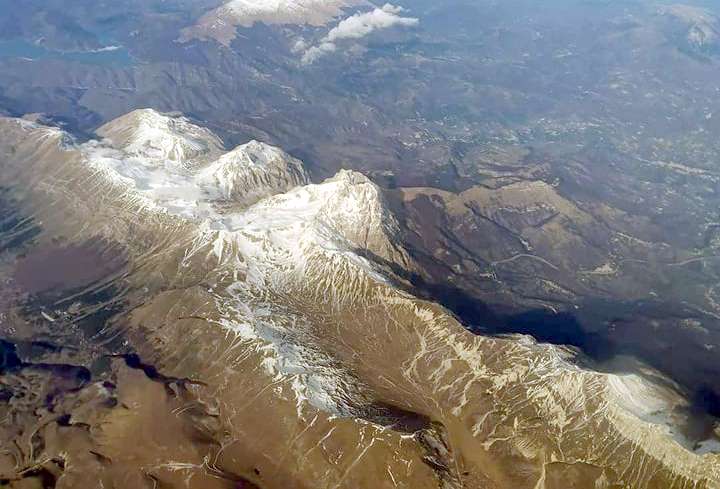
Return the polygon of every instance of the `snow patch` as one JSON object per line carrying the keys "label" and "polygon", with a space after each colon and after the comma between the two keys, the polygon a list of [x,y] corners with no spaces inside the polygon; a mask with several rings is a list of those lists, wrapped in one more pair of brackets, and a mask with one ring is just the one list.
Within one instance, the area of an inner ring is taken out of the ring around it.
{"label": "snow patch", "polygon": [[196,256],[208,257],[232,283],[224,295],[216,295],[222,315],[218,325],[236,334],[240,340],[253,341],[262,357],[261,365],[269,375],[288,381],[298,403],[299,414],[305,402],[336,415],[348,414],[361,389],[354,384],[353,377],[320,351],[313,348],[300,312],[278,310],[282,301],[267,301],[267,296],[285,297],[295,293],[315,294],[332,306],[355,300],[367,284],[387,281],[371,262],[357,252],[363,249],[385,257],[394,251],[393,239],[399,225],[386,208],[379,188],[361,173],[345,170],[320,184],[309,184],[302,163],[276,148],[255,140],[222,154],[220,140],[210,132],[181,118],[141,110],[107,124],[103,130],[106,140],[86,142],[78,147],[95,174],[125,188],[128,200],[142,202],[142,208],[171,215],[197,224],[197,235],[187,249],[181,266]]}
{"label": "snow patch", "polygon": [[213,39],[224,45],[229,45],[236,36],[236,27],[249,27],[258,22],[281,25],[306,25],[321,26],[340,16],[344,9],[359,4],[364,4],[366,0],[230,0],[223,5],[207,13],[200,18],[195,25],[183,30],[180,41],[186,42],[192,39]]}
{"label": "snow patch", "polygon": [[223,146],[222,141],[208,129],[195,125],[184,117],[173,117],[148,109],[139,109],[103,125],[96,133],[109,140],[113,147],[123,151],[133,157],[142,158],[164,166],[185,164],[188,160],[209,157],[221,151]]}

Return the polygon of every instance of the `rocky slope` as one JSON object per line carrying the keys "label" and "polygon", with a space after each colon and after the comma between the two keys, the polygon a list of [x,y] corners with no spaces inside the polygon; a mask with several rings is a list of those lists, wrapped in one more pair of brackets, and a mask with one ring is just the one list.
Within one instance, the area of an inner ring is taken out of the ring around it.
{"label": "rocky slope", "polygon": [[[66,250],[91,241],[123,257],[118,268],[99,279],[87,278],[83,291],[62,291],[40,310],[21,306],[29,282],[15,279],[16,320],[78,335],[98,351],[95,359],[68,353],[65,362],[92,366],[69,391],[56,391],[51,415],[28,419],[4,438],[15,459],[0,459],[1,478],[20,481],[46,466],[60,486],[134,483],[134,487],[257,487],[556,488],[720,488],[720,461],[716,455],[692,450],[682,435],[689,407],[672,383],[644,366],[624,375],[598,373],[577,367],[572,350],[537,343],[527,337],[494,338],[473,335],[443,308],[399,290],[395,272],[416,267],[401,244],[398,224],[381,189],[358,172],[342,171],[325,182],[294,187],[265,186],[265,198],[248,207],[227,208],[223,184],[208,192],[208,181],[196,177],[217,163],[205,156],[217,149],[211,134],[191,125],[186,133],[174,130],[189,120],[151,114],[153,120],[170,120],[146,143],[130,144],[143,124],[133,117],[118,120],[102,131],[106,141],[78,144],[58,130],[15,119],[0,120],[0,183],[12,186],[12,202],[26,218],[3,227],[5,238],[34,223],[34,238],[24,241],[24,260],[40,260],[57,247]],[[80,311],[92,312],[93,305],[73,305],[88,292],[111,291],[97,311],[116,307],[93,334],[84,337]],[[3,363],[22,383],[38,366],[21,358]],[[177,437],[149,435],[165,413],[171,413]],[[531,216],[504,215],[505,226],[543,219],[548,209],[540,207]],[[102,369],[93,363],[108,353],[126,359]],[[128,440],[128,433],[148,433],[145,443]],[[102,399],[93,410],[79,399]],[[231,194],[241,202],[245,193],[238,186]],[[296,160],[281,166],[301,172]],[[264,179],[245,179],[249,183],[264,184]],[[561,210],[580,220],[571,208]],[[232,157],[233,165],[249,161]]]}

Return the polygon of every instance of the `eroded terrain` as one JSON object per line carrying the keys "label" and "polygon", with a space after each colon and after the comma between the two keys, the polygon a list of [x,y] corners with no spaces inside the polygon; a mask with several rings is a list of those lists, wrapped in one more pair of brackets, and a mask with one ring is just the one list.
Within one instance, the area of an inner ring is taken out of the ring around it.
{"label": "eroded terrain", "polygon": [[0,0],[0,100],[2,123],[0,150],[2,419],[5,432],[0,479],[17,487],[74,487],[102,480],[106,487],[438,487],[716,487],[720,404],[718,262],[718,15],[712,3],[468,1],[435,2],[410,0],[382,8],[359,2],[324,2],[326,11],[288,10],[293,2],[269,2],[260,11],[243,1],[121,2],[93,9],[85,2],[26,1],[23,12]]}
{"label": "eroded terrain", "polygon": [[[77,143],[59,130],[16,119],[2,120],[3,181],[22,182],[8,196],[7,236],[21,236],[4,250],[11,273],[5,296],[3,383],[7,456],[2,476],[8,483],[68,487],[84,484],[184,487],[593,487],[717,487],[719,466],[712,433],[704,433],[702,443],[692,444],[686,432],[692,409],[677,383],[639,363],[622,374],[597,373],[579,366],[571,349],[539,344],[528,337],[496,338],[472,334],[441,306],[408,295],[406,278],[417,266],[402,245],[402,231],[382,190],[360,173],[344,171],[322,183],[297,187],[248,206],[233,206],[206,187],[198,199],[186,200],[190,185],[162,186],[166,171],[191,177],[213,162],[215,136],[183,121],[168,125],[167,116],[148,112],[154,131],[135,117],[122,118],[127,138]],[[74,275],[73,290],[47,289],[53,270],[34,280],[38,266],[52,255],[83,266]],[[148,183],[142,166],[154,168],[155,179]]]}

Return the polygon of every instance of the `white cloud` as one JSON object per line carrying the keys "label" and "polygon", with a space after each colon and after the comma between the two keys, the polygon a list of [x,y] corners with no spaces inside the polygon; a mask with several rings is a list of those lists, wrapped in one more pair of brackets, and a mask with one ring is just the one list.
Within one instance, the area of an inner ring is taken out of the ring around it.
{"label": "white cloud", "polygon": [[318,45],[308,48],[302,58],[302,62],[308,64],[327,54],[337,51],[337,42],[346,39],[358,39],[364,37],[377,30],[398,26],[412,27],[418,24],[419,20],[416,18],[400,16],[403,11],[402,7],[386,4],[382,7],[376,8],[370,12],[358,13],[343,20],[322,39]]}
{"label": "white cloud", "polygon": [[308,48],[308,46],[304,39],[300,38],[301,39],[297,39],[293,46],[291,48],[291,52],[297,54],[306,51]]}

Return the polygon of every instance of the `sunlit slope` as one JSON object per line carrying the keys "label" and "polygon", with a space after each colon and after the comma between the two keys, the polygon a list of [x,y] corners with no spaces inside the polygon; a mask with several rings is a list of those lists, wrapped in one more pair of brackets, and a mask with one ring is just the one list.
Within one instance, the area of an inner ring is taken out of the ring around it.
{"label": "sunlit slope", "polygon": [[[388,209],[382,190],[358,172],[343,171],[322,183],[309,184],[296,160],[288,160],[282,186],[261,178],[234,178],[244,183],[228,193],[222,182],[205,176],[225,155],[219,139],[193,125],[190,133],[154,133],[149,146],[124,135],[77,145],[61,131],[14,119],[0,120],[0,181],[42,225],[40,240],[60,235],[72,243],[98,239],[121,247],[128,258],[127,273],[113,278],[127,306],[115,321],[121,324],[129,347],[166,376],[198,380],[187,388],[212,416],[215,424],[203,432],[212,440],[202,467],[174,458],[164,463],[178,471],[217,469],[242,474],[263,488],[316,487],[621,488],[720,488],[720,462],[715,455],[700,455],[683,446],[679,430],[684,402],[668,381],[662,388],[637,375],[609,375],[582,370],[573,364],[571,352],[521,337],[499,339],[472,335],[439,305],[421,301],[400,290],[391,268],[411,270],[416,266],[397,238],[398,222]],[[119,450],[121,434],[140,427],[141,417],[126,417],[120,426],[112,410],[91,432],[90,442],[99,450]],[[137,134],[135,118],[113,122],[113,134]],[[51,445],[67,453],[68,474],[84,447]],[[147,470],[138,459],[116,455],[129,472]],[[224,170],[246,172],[248,163],[243,156]],[[248,207],[244,196],[257,193],[260,186],[264,198]],[[186,487],[203,487],[199,481],[188,477]]]}

